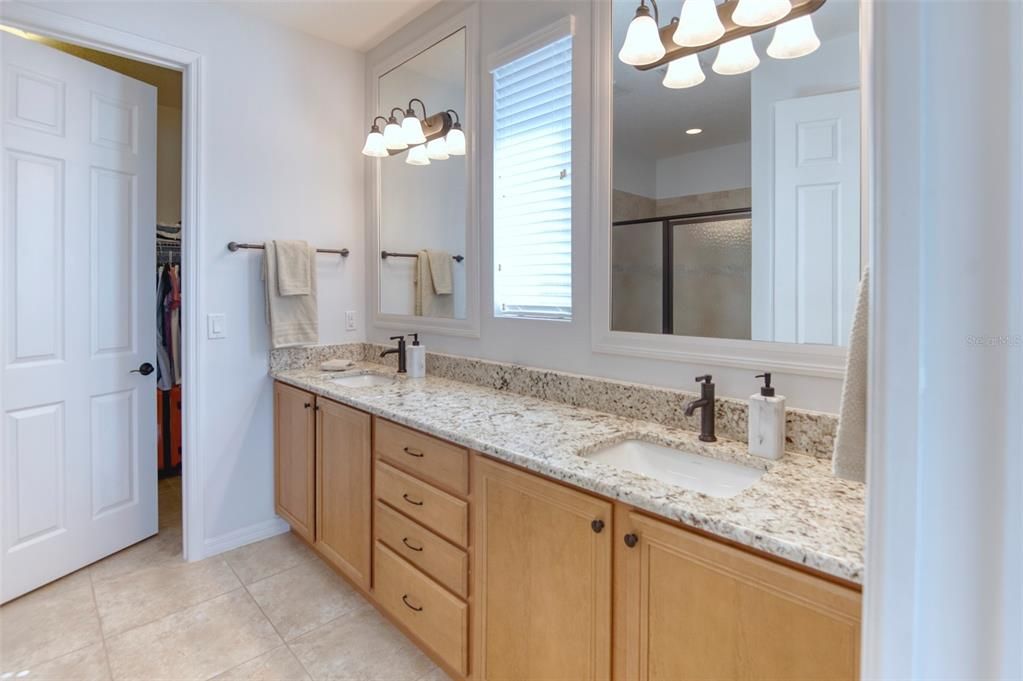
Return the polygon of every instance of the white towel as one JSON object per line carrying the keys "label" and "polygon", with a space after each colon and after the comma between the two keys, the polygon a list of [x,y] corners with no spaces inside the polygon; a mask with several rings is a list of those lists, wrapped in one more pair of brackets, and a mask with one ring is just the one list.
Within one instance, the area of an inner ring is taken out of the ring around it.
{"label": "white towel", "polygon": [[275,240],[277,275],[277,287],[281,296],[309,295],[311,290],[314,264],[310,254],[311,250],[307,242],[299,240]]}
{"label": "white towel", "polygon": [[[283,296],[279,294],[277,272],[277,255],[274,241],[266,241],[262,275],[265,286],[267,322],[270,326],[271,344],[272,348],[277,348],[318,343],[318,314],[316,294],[316,277],[312,275],[310,283],[310,293],[306,295]],[[314,267],[315,252],[309,249],[307,253],[310,268]]]}
{"label": "white towel", "polygon": [[416,260],[415,285],[415,315],[433,317],[450,318],[454,317],[453,306],[453,294],[437,294],[434,287],[428,252],[424,250],[418,252]]}
{"label": "white towel", "polygon": [[836,476],[855,481],[864,482],[866,469],[867,390],[869,269],[865,268],[861,277],[847,351],[846,371],[842,394],[840,416],[833,458],[833,471]]}
{"label": "white towel", "polygon": [[433,287],[436,294],[441,295],[449,295],[453,293],[453,286],[452,259],[451,254],[445,251],[433,250],[426,251],[428,257]]}

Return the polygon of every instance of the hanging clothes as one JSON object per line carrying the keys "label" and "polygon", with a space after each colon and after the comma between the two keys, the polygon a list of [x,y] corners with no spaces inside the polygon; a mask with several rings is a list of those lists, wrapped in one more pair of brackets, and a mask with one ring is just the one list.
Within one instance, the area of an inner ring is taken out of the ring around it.
{"label": "hanging clothes", "polygon": [[157,341],[158,389],[169,390],[181,382],[181,350],[180,317],[181,296],[180,289],[180,265],[165,264],[158,268],[157,301],[156,319],[157,323]]}

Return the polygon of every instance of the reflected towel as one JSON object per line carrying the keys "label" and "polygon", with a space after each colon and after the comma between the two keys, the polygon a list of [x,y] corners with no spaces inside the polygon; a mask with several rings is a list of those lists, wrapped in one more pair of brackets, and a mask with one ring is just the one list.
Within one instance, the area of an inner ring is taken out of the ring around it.
{"label": "reflected towel", "polygon": [[846,371],[842,394],[840,416],[833,458],[833,471],[836,476],[865,483],[866,460],[867,395],[869,268],[865,268],[861,277],[847,351]]}
{"label": "reflected towel", "polygon": [[433,287],[436,294],[441,295],[448,295],[453,293],[453,284],[452,261],[451,254],[445,251],[437,250],[427,250]]}
{"label": "reflected towel", "polygon": [[313,276],[313,264],[308,243],[300,240],[275,240],[277,276],[277,285],[280,296],[310,295],[311,283]]}
{"label": "reflected towel", "polygon": [[439,294],[435,291],[433,276],[431,272],[430,259],[428,252],[424,250],[417,253],[414,287],[415,301],[415,315],[420,316],[452,318],[454,315],[452,294]]}
{"label": "reflected towel", "polygon": [[[277,348],[318,343],[318,313],[316,293],[316,275],[311,277],[309,295],[280,296],[278,287],[276,241],[267,241],[265,245],[262,276],[265,287],[266,303],[266,319],[270,327],[271,347]],[[315,251],[307,249],[308,266],[313,273]]]}

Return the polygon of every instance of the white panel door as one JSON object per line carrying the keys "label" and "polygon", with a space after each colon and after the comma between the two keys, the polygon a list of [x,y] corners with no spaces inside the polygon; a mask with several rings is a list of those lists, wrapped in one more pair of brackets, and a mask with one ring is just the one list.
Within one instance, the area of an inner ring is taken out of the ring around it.
{"label": "white panel door", "polygon": [[774,149],[775,153],[772,281],[773,341],[835,345],[846,345],[860,273],[860,202],[859,93],[858,89],[780,101],[775,104]]}
{"label": "white panel door", "polygon": [[31,41],[0,32],[2,91],[2,290],[0,462],[2,565],[0,601],[7,601],[157,532],[155,374],[131,373],[145,363],[155,363],[155,232],[156,88]]}

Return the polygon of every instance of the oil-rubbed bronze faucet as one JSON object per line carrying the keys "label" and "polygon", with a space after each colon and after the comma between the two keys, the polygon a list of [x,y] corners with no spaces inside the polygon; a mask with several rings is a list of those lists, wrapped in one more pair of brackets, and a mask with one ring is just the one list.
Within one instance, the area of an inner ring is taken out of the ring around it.
{"label": "oil-rubbed bronze faucet", "polygon": [[406,374],[406,342],[404,336],[397,336],[389,338],[392,340],[398,340],[398,347],[383,351],[379,356],[382,358],[390,354],[398,354],[398,366],[397,373],[402,374]]}
{"label": "oil-rubbed bronze faucet", "polygon": [[701,431],[698,439],[705,442],[715,442],[715,387],[711,375],[707,374],[694,379],[701,384],[701,397],[691,402],[685,407],[684,414],[691,417],[696,409],[701,409]]}

